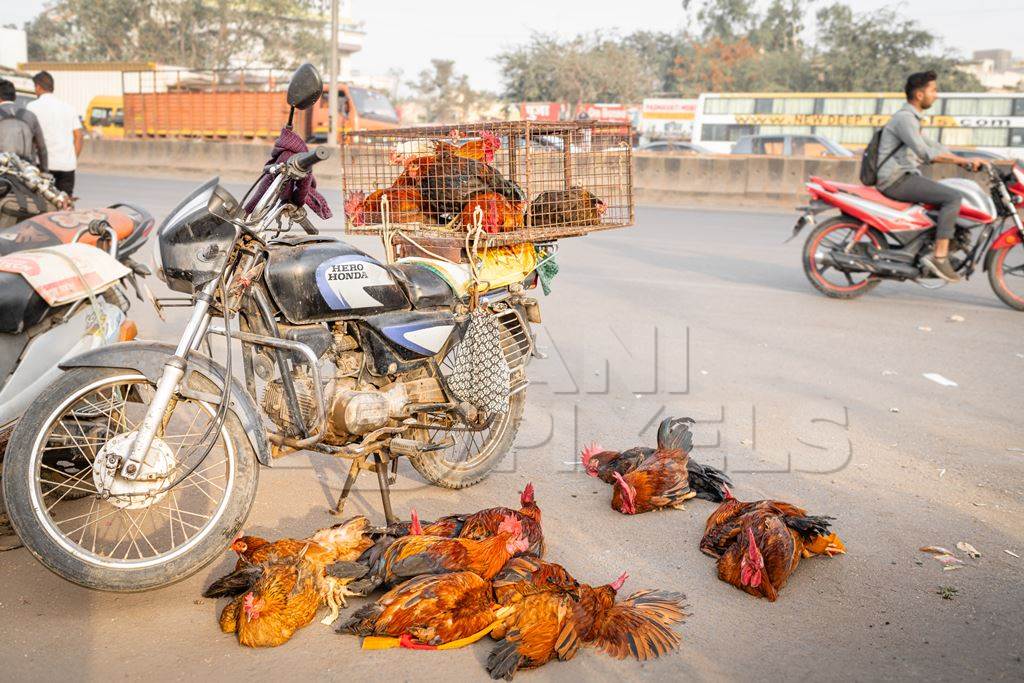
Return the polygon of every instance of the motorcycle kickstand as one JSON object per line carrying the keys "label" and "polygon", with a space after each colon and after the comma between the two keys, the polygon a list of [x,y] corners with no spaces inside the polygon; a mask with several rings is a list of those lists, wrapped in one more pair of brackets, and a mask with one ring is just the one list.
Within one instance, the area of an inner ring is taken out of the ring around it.
{"label": "motorcycle kickstand", "polygon": [[361,469],[361,463],[363,459],[353,459],[345,482],[342,491],[339,496],[336,506],[330,510],[332,515],[339,516],[343,514],[345,505],[348,497]]}
{"label": "motorcycle kickstand", "polygon": [[380,454],[374,454],[375,463],[374,468],[377,475],[386,525],[391,525],[399,521],[393,512],[390,497],[390,493],[389,476],[387,470],[387,463],[382,460]]}

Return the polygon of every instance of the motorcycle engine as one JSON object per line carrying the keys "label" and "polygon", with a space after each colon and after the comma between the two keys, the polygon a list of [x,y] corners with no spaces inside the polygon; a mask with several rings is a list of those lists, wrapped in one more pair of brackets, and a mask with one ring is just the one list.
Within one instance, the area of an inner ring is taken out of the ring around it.
{"label": "motorcycle engine", "polygon": [[[343,445],[405,416],[405,407],[411,403],[431,403],[446,401],[443,391],[437,380],[431,377],[405,378],[382,387],[364,384],[356,387],[354,378],[336,378],[325,387],[328,429],[325,441],[335,445]],[[280,378],[266,383],[262,404],[263,409],[273,422],[290,434],[298,434],[300,425],[292,417],[288,408],[288,399]],[[298,373],[292,377],[302,419],[307,426],[312,426],[316,416],[316,397],[312,379],[306,373]]]}

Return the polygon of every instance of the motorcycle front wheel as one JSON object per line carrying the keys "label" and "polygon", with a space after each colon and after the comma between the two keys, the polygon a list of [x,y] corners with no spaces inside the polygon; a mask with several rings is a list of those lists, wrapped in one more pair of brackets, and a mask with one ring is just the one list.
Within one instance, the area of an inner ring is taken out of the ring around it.
{"label": "motorcycle front wheel", "polygon": [[[132,593],[168,585],[189,576],[219,556],[241,528],[252,506],[258,483],[258,461],[238,418],[229,410],[218,434],[210,430],[210,437],[216,439],[207,457],[194,467],[199,440],[215,417],[217,405],[177,396],[145,461],[143,477],[133,481],[119,477],[119,468],[105,466],[124,456],[146,412],[156,386],[136,371],[101,368],[71,369],[35,400],[17,426],[7,450],[3,471],[3,488],[11,523],[26,547],[45,566],[67,580],[92,589]],[[194,388],[216,394],[218,389],[206,379],[193,374]]]}
{"label": "motorcycle front wheel", "polygon": [[986,256],[985,266],[991,287],[1000,300],[1010,307],[1018,311],[1024,311],[1024,244],[1018,244],[1010,247],[994,251],[990,250]]}

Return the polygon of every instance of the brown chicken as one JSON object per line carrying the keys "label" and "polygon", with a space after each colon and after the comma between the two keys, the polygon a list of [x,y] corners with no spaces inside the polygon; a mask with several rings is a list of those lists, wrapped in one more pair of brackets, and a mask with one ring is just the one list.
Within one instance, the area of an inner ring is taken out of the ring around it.
{"label": "brown chicken", "polygon": [[462,137],[458,130],[453,130],[450,134],[451,141],[438,140],[434,142],[436,151],[444,150],[458,156],[488,163],[493,163],[496,151],[501,148],[501,142],[497,135],[488,131],[481,131],[478,136],[461,143],[459,143]]}
{"label": "brown chicken", "polygon": [[638,446],[621,452],[607,451],[595,443],[585,448],[582,453],[582,461],[587,475],[599,478],[610,486],[616,483],[615,472],[623,476],[636,469],[643,461],[657,450],[680,450],[686,454],[686,467],[688,474],[688,484],[698,497],[715,502],[724,501],[725,489],[732,482],[725,473],[713,467],[698,463],[689,457],[693,444],[693,435],[689,427],[694,421],[690,418],[678,418],[668,417],[660,424],[657,437],[657,448]]}
{"label": "brown chicken", "polygon": [[701,552],[716,558],[720,557],[736,540],[745,521],[745,517],[753,512],[766,511],[779,516],[785,524],[799,535],[804,556],[815,554],[826,554],[830,556],[845,553],[845,547],[837,535],[829,530],[833,517],[808,515],[804,509],[782,501],[766,500],[744,502],[737,500],[726,488],[726,498],[709,516],[700,545]]}
{"label": "brown chicken", "polygon": [[399,186],[381,190],[376,190],[366,197],[360,192],[350,194],[345,204],[345,212],[354,226],[383,223],[384,218],[383,199],[387,196],[388,218],[390,223],[398,224],[421,223],[427,220],[422,210],[422,198],[420,192],[414,187]]}
{"label": "brown chicken", "polygon": [[346,606],[346,596],[350,594],[345,585],[351,581],[351,577],[326,577],[325,567],[333,563],[354,561],[373,546],[372,530],[366,517],[357,516],[345,522],[318,531],[306,540],[286,538],[271,542],[257,536],[239,536],[230,547],[239,555],[234,571],[214,581],[203,594],[207,598],[230,597],[237,599],[224,608],[221,619],[230,618],[229,612],[237,612],[241,605],[240,595],[253,588],[261,579],[269,566],[278,566],[301,558],[303,567],[315,580],[321,598],[330,608],[332,614],[325,620],[328,624],[337,618],[339,606]]}
{"label": "brown chicken", "polygon": [[[624,573],[615,582],[595,588],[581,583],[577,594],[548,590],[513,593],[517,610],[492,632],[492,636],[501,640],[488,657],[487,668],[492,678],[512,679],[518,669],[536,667],[554,659],[566,660],[574,657],[581,643],[587,643],[618,659],[631,656],[639,660],[651,659],[666,653],[678,645],[681,637],[671,628],[686,618],[682,603],[685,598],[681,594],[658,591],[638,591],[624,601],[616,602],[616,596],[628,576]],[[527,582],[535,587],[537,582],[531,579]]]}
{"label": "brown chicken", "polygon": [[671,508],[683,509],[683,502],[697,495],[689,486],[688,471],[686,467],[687,456],[680,450],[664,450],[655,452],[646,458],[634,469],[624,475],[612,472],[616,482],[613,489],[612,508],[623,514],[634,515],[658,509]]}
{"label": "brown chicken", "polygon": [[782,517],[766,509],[751,512],[744,516],[744,521],[736,539],[719,558],[717,567],[719,578],[756,597],[762,597],[774,602],[801,559],[802,544],[798,533],[788,526]]}
{"label": "brown chicken", "polygon": [[540,592],[553,592],[573,596],[578,600],[580,583],[561,565],[543,561],[535,557],[523,556],[511,559],[492,580],[491,584],[498,604],[507,605],[519,600],[524,596]]}
{"label": "brown chicken", "polygon": [[493,192],[480,192],[472,195],[468,198],[459,216],[459,224],[467,229],[475,227],[476,223],[475,213],[477,208],[481,208],[481,226],[484,231],[490,234],[508,232],[522,228],[524,224],[524,203],[513,203],[500,194]]}
{"label": "brown chicken", "polygon": [[253,584],[243,594],[236,597],[223,610],[219,620],[221,631],[228,633],[236,633],[240,644],[250,647],[276,647],[288,641],[296,631],[311,623],[328,589],[319,577],[323,571],[299,555],[286,559],[274,557],[256,567]]}
{"label": "brown chicken", "polygon": [[[506,517],[514,517],[521,523],[523,530],[530,542],[529,553],[539,556],[544,554],[544,541],[541,523],[541,511],[536,502],[532,483],[528,483],[521,494],[520,501],[521,507],[518,511],[505,507],[488,508],[474,513],[451,515],[443,517],[433,522],[421,523],[416,515],[415,510],[411,511],[412,520],[406,526],[409,534],[418,533],[423,535],[467,538],[475,540],[483,540],[497,534],[499,528]],[[394,531],[399,532],[401,527],[396,527]]]}
{"label": "brown chicken", "polygon": [[443,223],[447,223],[459,215],[470,198],[480,193],[496,193],[514,205],[524,201],[526,197],[521,188],[514,182],[505,178],[501,173],[485,162],[463,157],[441,148],[432,159],[417,159],[417,175],[425,213]]}
{"label": "brown chicken", "polygon": [[587,226],[600,224],[607,208],[604,202],[588,190],[576,186],[563,190],[551,190],[540,193],[530,205],[531,226],[536,227],[563,226]]}
{"label": "brown chicken", "polygon": [[471,571],[488,580],[498,573],[511,557],[528,549],[531,544],[523,530],[523,526],[516,517],[509,515],[503,519],[495,536],[479,541],[466,538],[450,538],[421,535],[409,535],[379,545],[369,551],[361,572],[353,570],[353,563],[338,563],[328,568],[328,575],[344,578],[362,578],[348,587],[354,594],[365,595],[379,586],[390,586],[405,579],[426,574],[438,574],[463,571]]}
{"label": "brown chicken", "polygon": [[489,582],[472,572],[465,571],[436,575],[425,575],[408,580],[389,591],[376,601],[363,606],[336,630],[340,633],[349,633],[361,636],[377,635],[399,637],[430,645],[439,645],[468,637],[484,629],[497,619],[495,604]]}

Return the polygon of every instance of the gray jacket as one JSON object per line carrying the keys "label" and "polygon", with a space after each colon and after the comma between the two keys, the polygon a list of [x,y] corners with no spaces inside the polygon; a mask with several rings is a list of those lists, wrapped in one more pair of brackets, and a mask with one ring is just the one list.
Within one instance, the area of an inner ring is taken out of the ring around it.
{"label": "gray jacket", "polygon": [[14,140],[5,140],[0,146],[0,151],[11,152],[34,164],[43,172],[48,171],[48,165],[47,150],[42,130],[36,116],[25,108],[10,101],[0,102],[0,106],[9,121],[12,117],[23,124],[24,133],[14,131]]}
{"label": "gray jacket", "polygon": [[882,190],[890,187],[907,174],[921,174],[920,166],[930,163],[940,154],[950,153],[948,148],[938,142],[923,135],[921,129],[925,116],[907,102],[896,112],[885,126],[879,144],[878,157],[879,161],[885,160],[878,170],[877,189]]}

